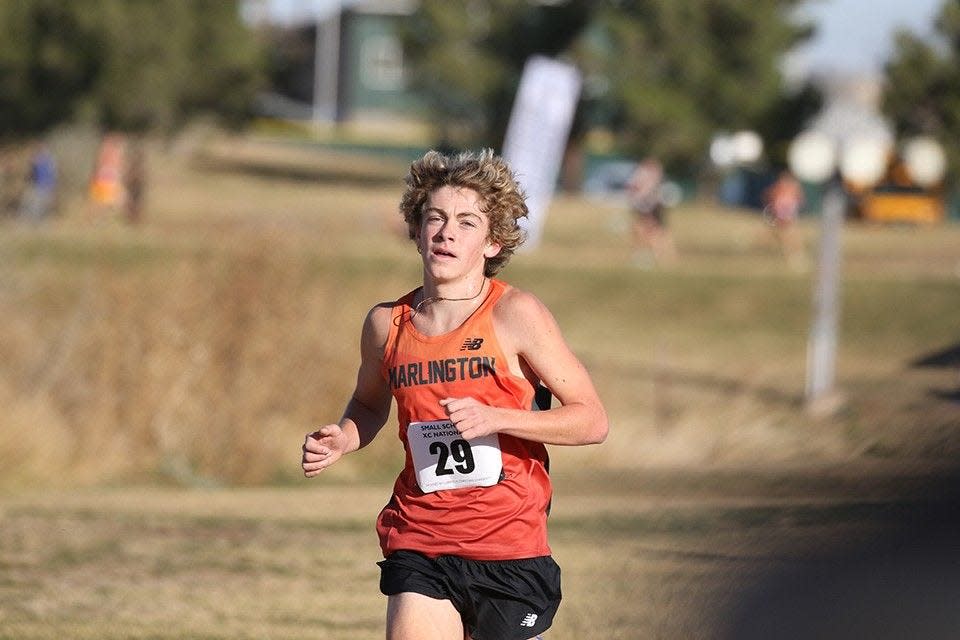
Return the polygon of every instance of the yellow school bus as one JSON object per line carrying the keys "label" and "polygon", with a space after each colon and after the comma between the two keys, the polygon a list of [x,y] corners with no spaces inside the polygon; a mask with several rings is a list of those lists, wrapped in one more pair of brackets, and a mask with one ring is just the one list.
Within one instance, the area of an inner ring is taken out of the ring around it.
{"label": "yellow school bus", "polygon": [[933,224],[942,222],[945,215],[945,203],[941,194],[915,186],[879,185],[861,195],[859,201],[859,213],[864,220],[887,223],[906,223]]}
{"label": "yellow school bus", "polygon": [[942,222],[945,216],[946,206],[944,192],[941,185],[928,188],[922,187],[911,180],[902,161],[895,160],[882,180],[876,185],[868,188],[855,190],[855,197],[857,214],[863,220],[881,223],[897,223],[934,224]]}

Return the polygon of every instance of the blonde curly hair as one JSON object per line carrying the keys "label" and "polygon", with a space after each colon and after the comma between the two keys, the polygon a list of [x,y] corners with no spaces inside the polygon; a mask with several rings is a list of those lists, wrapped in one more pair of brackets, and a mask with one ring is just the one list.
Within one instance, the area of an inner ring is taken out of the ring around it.
{"label": "blonde curly hair", "polygon": [[430,151],[412,163],[405,181],[407,186],[400,203],[400,211],[408,227],[409,238],[416,240],[421,225],[424,207],[431,193],[445,186],[472,189],[479,195],[481,211],[487,214],[489,225],[488,239],[502,247],[496,256],[485,259],[484,276],[491,277],[501,270],[526,237],[518,223],[519,219],[528,215],[526,197],[507,163],[489,148],[478,152],[462,152],[455,156],[446,155],[437,151]]}

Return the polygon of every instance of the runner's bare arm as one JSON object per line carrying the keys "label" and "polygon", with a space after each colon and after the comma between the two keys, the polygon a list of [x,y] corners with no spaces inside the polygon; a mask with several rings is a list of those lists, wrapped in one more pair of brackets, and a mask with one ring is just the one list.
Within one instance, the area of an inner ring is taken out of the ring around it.
{"label": "runner's bare arm", "polygon": [[534,295],[512,288],[498,303],[494,318],[498,337],[507,357],[525,363],[559,401],[560,406],[544,411],[529,411],[488,407],[471,398],[450,398],[440,402],[466,439],[498,432],[548,444],[563,445],[581,445],[599,443],[605,440],[608,430],[607,415],[587,371],[566,343],[552,314]]}
{"label": "runner's bare arm", "polygon": [[370,443],[388,419],[391,400],[390,390],[380,373],[380,369],[390,321],[390,307],[385,305],[378,305],[368,313],[361,335],[361,363],[359,367],[355,389],[338,424],[328,424],[307,435],[303,447],[302,466],[306,477],[313,477],[348,453],[355,451]]}

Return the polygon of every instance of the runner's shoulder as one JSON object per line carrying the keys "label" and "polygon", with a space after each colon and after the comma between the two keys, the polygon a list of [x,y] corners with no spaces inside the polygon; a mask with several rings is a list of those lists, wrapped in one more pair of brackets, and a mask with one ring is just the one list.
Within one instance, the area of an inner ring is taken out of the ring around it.
{"label": "runner's shoulder", "polygon": [[550,315],[546,307],[535,294],[512,286],[508,286],[494,308],[494,313],[498,323],[510,328],[516,328],[520,329],[528,327],[532,323],[536,323]]}
{"label": "runner's shoulder", "polygon": [[394,302],[381,302],[372,307],[368,312],[365,319],[363,327],[364,338],[371,341],[371,343],[380,346],[384,345],[388,339],[393,312]]}

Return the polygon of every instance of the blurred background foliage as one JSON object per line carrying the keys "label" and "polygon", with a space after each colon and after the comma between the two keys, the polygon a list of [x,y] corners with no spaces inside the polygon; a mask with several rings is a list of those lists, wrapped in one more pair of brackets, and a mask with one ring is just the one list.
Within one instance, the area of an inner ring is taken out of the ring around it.
{"label": "blurred background foliage", "polygon": [[[955,141],[960,138],[960,52],[960,3],[946,1],[934,26],[937,36],[933,41],[922,39],[905,31],[897,36],[894,56],[886,67],[886,87],[883,109],[893,122],[899,135],[927,134],[946,141]],[[960,148],[955,144],[947,144],[945,148],[954,177],[960,165]]]}
{"label": "blurred background foliage", "polygon": [[[575,148],[593,131],[605,131],[606,152],[625,155],[656,154],[673,170],[691,174],[704,167],[705,149],[716,132],[750,128],[762,135],[773,163],[783,162],[786,145],[820,107],[823,99],[815,86],[786,87],[782,73],[782,55],[813,35],[815,26],[797,21],[795,10],[807,0],[568,0],[564,2],[515,2],[507,0],[423,0],[401,30],[414,89],[425,103],[435,145],[499,147],[525,60],[534,53],[570,60],[584,72],[584,87],[571,141]],[[69,122],[125,131],[174,131],[200,115],[237,128],[254,118],[257,93],[305,77],[297,65],[313,64],[312,43],[293,37],[292,31],[247,24],[241,19],[240,2],[229,0],[77,0],[22,0],[0,3],[0,140],[25,139]],[[900,134],[925,133],[947,141],[960,133],[960,5],[946,1],[936,25],[936,42],[902,32],[886,72],[884,109]],[[953,167],[960,161],[956,148],[950,150]]]}
{"label": "blurred background foliage", "polygon": [[5,140],[38,134],[70,120],[123,131],[169,131],[202,114],[216,115],[224,124],[239,125],[250,116],[253,99],[264,78],[260,42],[241,20],[236,3],[217,0],[80,0],[68,3],[57,0],[22,0],[0,3],[0,134]]}
{"label": "blurred background foliage", "polygon": [[[767,139],[791,139],[820,102],[807,91],[785,93],[778,64],[783,54],[813,33],[810,25],[799,25],[790,19],[790,12],[801,0],[717,0],[624,2],[613,0],[597,2],[518,3],[501,0],[483,0],[466,3],[425,0],[406,33],[407,49],[416,68],[415,81],[428,102],[442,139],[456,146],[472,146],[503,139],[513,95],[527,58],[534,54],[564,57],[584,72],[584,89],[573,136],[574,145],[589,130],[599,128],[616,133],[611,151],[629,155],[655,154],[671,168],[688,173],[701,165],[711,137],[719,130],[755,128],[762,122]],[[810,106],[805,109],[790,108],[799,101]]]}

